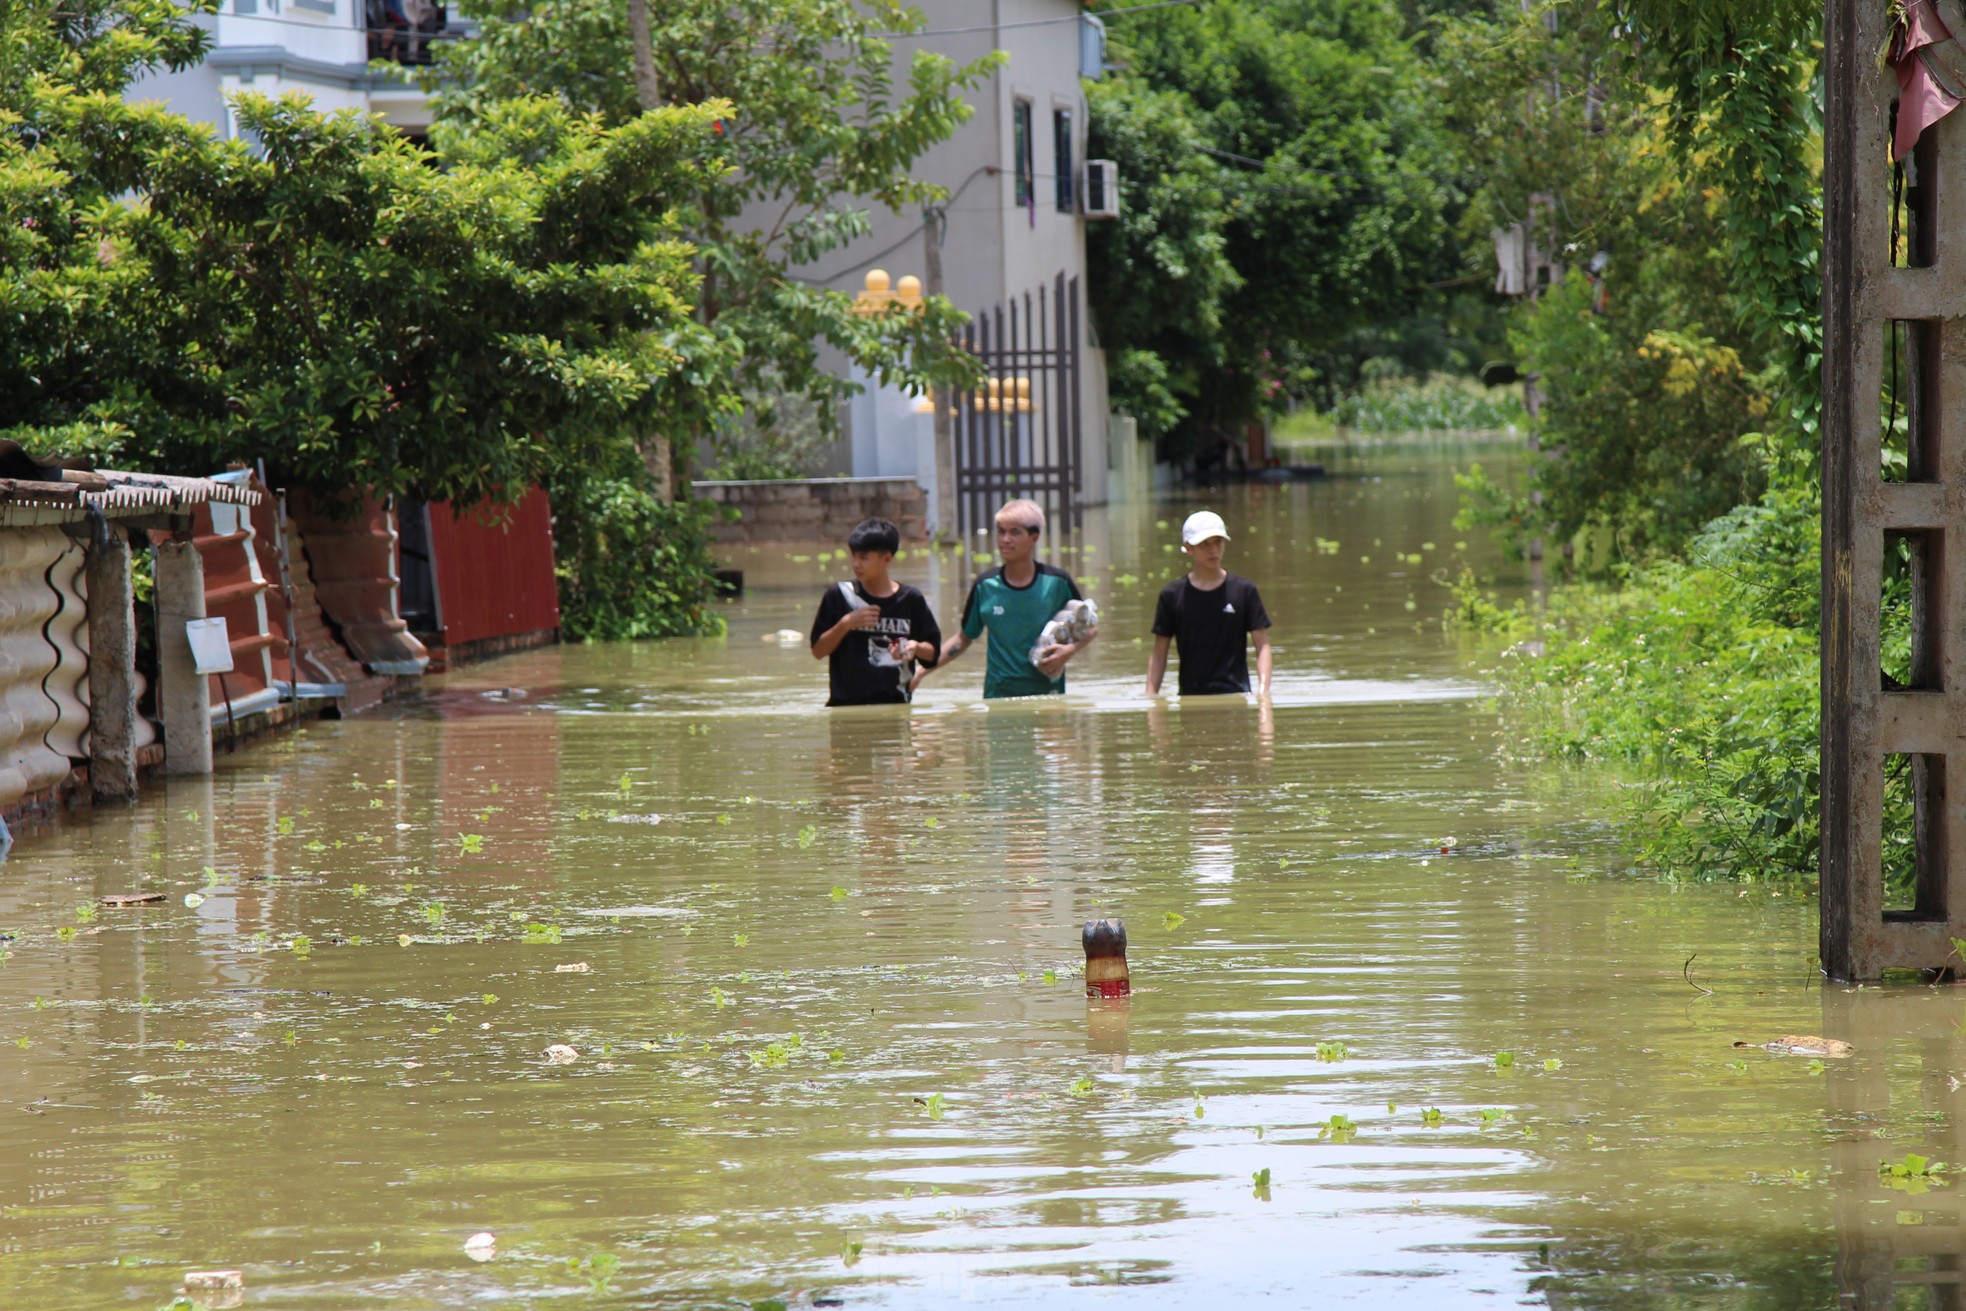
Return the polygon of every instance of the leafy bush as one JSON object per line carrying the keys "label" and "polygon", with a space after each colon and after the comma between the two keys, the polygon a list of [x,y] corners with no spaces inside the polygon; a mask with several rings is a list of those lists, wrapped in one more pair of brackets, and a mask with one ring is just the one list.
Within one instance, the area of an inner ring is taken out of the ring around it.
{"label": "leafy bush", "polygon": [[551,489],[555,513],[556,550],[563,632],[575,640],[635,639],[722,632],[723,621],[713,608],[714,582],[709,526],[716,510],[706,502],[665,502],[631,477],[568,479]]}
{"label": "leafy bush", "polygon": [[[1820,845],[1815,501],[1803,490],[1768,496],[1717,521],[1696,539],[1687,561],[1664,562],[1632,574],[1620,589],[1575,586],[1557,591],[1546,614],[1496,609],[1464,579],[1450,621],[1521,637],[1504,662],[1505,703],[1526,732],[1517,747],[1524,755],[1633,763],[1641,768],[1625,818],[1638,863],[1672,878],[1814,881]],[[1891,877],[1903,884],[1905,861]]]}
{"label": "leafy bush", "polygon": [[1339,427],[1368,433],[1402,433],[1432,431],[1492,431],[1527,428],[1527,417],[1518,388],[1489,388],[1470,378],[1437,374],[1421,380],[1399,377],[1375,379],[1334,407],[1330,416]]}

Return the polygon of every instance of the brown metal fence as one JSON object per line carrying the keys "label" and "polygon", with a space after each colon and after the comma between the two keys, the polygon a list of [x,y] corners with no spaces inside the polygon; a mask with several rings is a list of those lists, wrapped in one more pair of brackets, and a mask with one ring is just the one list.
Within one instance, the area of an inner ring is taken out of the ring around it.
{"label": "brown metal fence", "polygon": [[1025,498],[1038,502],[1057,531],[1076,531],[1081,525],[1082,451],[1079,281],[1060,272],[1051,285],[975,316],[964,330],[961,343],[981,361],[987,380],[977,391],[954,396],[954,441],[959,530],[968,535],[989,526],[997,509],[1006,499]]}

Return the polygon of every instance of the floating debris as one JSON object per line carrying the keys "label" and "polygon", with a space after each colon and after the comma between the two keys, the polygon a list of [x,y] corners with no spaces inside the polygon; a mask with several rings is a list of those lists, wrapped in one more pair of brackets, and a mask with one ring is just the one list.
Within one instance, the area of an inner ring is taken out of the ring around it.
{"label": "floating debris", "polygon": [[662,823],[662,817],[658,814],[615,814],[608,816],[608,822],[656,825]]}
{"label": "floating debris", "polygon": [[1856,1048],[1850,1043],[1843,1040],[1816,1036],[1786,1035],[1770,1043],[1752,1043],[1739,1040],[1732,1045],[1737,1048],[1757,1047],[1779,1054],[1795,1054],[1839,1058],[1851,1056]]}
{"label": "floating debris", "polygon": [[553,1044],[546,1049],[546,1057],[548,1065],[565,1065],[574,1063],[580,1058],[577,1050],[571,1046],[564,1044]]}
{"label": "floating debris", "polygon": [[490,1232],[486,1231],[474,1234],[465,1241],[463,1249],[468,1258],[478,1262],[484,1262],[493,1259],[496,1254],[496,1236]]}
{"label": "floating debris", "polygon": [[99,904],[109,907],[123,907],[164,902],[166,893],[160,892],[145,892],[143,893],[115,894],[105,895],[99,898]]}
{"label": "floating debris", "polygon": [[580,962],[557,964],[555,968],[555,973],[589,973],[591,968],[588,962],[582,961]]}

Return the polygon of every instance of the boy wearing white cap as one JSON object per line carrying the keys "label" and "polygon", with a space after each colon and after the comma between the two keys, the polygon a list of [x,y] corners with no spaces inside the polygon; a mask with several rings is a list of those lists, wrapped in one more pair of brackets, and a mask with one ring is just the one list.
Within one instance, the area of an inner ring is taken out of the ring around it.
{"label": "boy wearing white cap", "polygon": [[1221,516],[1204,509],[1189,516],[1182,527],[1183,549],[1193,562],[1189,574],[1167,585],[1160,594],[1152,629],[1155,639],[1147,673],[1146,694],[1158,696],[1166,668],[1169,644],[1174,643],[1179,655],[1178,690],[1184,696],[1250,692],[1246,647],[1252,641],[1257,655],[1257,693],[1267,697],[1271,686],[1272,654],[1267,632],[1271,623],[1256,587],[1248,579],[1226,572],[1221,564],[1229,538]]}

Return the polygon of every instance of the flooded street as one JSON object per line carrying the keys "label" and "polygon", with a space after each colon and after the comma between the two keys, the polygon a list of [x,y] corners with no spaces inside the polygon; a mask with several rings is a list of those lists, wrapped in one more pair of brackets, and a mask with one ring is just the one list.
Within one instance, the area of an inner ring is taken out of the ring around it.
{"label": "flooded street", "polygon": [[[1340,461],[1327,482],[1200,493],[1095,514],[1081,539],[1047,557],[1093,585],[1106,619],[1062,700],[981,707],[979,652],[929,682],[915,707],[825,711],[826,679],[802,638],[841,559],[757,555],[725,639],[544,650],[433,679],[424,697],[222,756],[216,778],[155,784],[137,810],[83,816],[17,843],[0,886],[0,1051],[0,1305],[21,1309],[167,1306],[187,1270],[243,1269],[249,1308],[924,1306],[1770,1307],[1956,1306],[1960,1236],[1953,1188],[1878,1175],[1909,1152],[1955,1162],[1966,1002],[1954,989],[1824,989],[1817,975],[1814,901],[1760,885],[1676,887],[1622,875],[1603,815],[1617,801],[1608,780],[1498,766],[1486,651],[1439,628],[1458,556],[1498,569],[1485,543],[1453,528],[1455,450],[1420,446]],[[1141,695],[1155,593],[1180,570],[1172,525],[1203,504],[1223,511],[1235,537],[1226,565],[1262,587],[1278,653],[1275,705],[1149,702]],[[1087,1005],[1078,926],[1103,914],[1126,918],[1135,994],[1126,1006]],[[895,566],[952,626],[976,561],[911,552]],[[1855,1057],[1827,1061],[1733,1046],[1797,1033],[1853,1040]],[[164,891],[148,908],[98,908],[100,895]]]}

